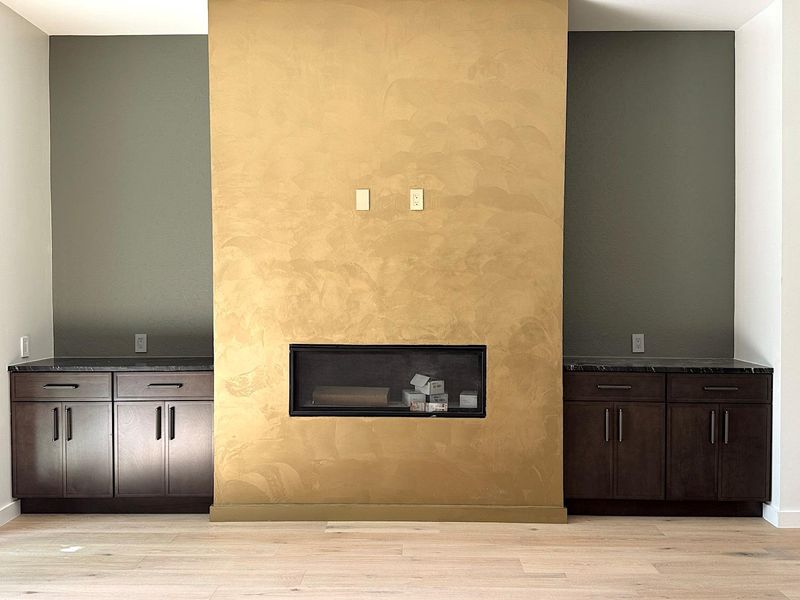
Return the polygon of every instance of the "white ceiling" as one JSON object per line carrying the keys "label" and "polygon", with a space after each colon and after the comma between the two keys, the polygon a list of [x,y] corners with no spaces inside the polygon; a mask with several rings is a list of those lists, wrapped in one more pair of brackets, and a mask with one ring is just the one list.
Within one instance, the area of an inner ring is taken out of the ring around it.
{"label": "white ceiling", "polygon": [[[0,0],[13,10],[47,33],[53,35],[123,35],[146,34],[207,34],[207,0]],[[772,0],[570,0],[570,29],[574,31],[678,30],[735,30],[772,2]]]}
{"label": "white ceiling", "polygon": [[46,33],[52,35],[133,35],[156,34],[207,34],[207,0],[0,0],[2,2]]}
{"label": "white ceiling", "polygon": [[770,4],[773,0],[569,0],[570,11],[569,28],[573,31],[620,31],[643,30],[736,30]]}

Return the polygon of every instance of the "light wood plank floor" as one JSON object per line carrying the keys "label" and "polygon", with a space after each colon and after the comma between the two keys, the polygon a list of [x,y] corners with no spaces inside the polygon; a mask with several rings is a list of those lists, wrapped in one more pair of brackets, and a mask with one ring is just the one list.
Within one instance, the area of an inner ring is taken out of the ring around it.
{"label": "light wood plank floor", "polygon": [[569,525],[413,523],[209,523],[203,516],[46,515],[20,517],[0,529],[0,598],[184,599],[281,598],[352,600],[371,598],[432,599],[683,599],[722,600],[775,598],[800,600],[800,530],[778,530],[759,519],[573,517]]}

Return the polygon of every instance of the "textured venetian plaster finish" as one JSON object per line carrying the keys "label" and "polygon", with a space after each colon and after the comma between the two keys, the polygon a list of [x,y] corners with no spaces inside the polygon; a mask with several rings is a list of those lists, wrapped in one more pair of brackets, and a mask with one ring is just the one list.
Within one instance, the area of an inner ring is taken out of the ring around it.
{"label": "textured venetian plaster finish", "polygon": [[[562,508],[562,262],[567,0],[285,0],[210,0],[216,405],[215,453],[217,517],[236,514],[235,506],[308,504],[436,505],[542,507],[542,514]],[[484,343],[488,345],[487,419],[332,418],[288,417],[288,343],[306,343]],[[410,187],[425,187],[425,211],[408,211]],[[371,211],[355,212],[354,189],[371,188]]]}

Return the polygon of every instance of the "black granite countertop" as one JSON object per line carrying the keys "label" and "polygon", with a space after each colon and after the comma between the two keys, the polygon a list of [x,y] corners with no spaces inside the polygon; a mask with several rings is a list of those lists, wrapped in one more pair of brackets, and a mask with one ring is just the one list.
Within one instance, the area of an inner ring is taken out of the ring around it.
{"label": "black granite countertop", "polygon": [[729,358],[713,359],[688,359],[670,358],[630,357],[563,357],[564,371],[587,372],[644,372],[667,373],[710,374],[744,374],[753,373],[772,374],[774,368]]}
{"label": "black granite countertop", "polygon": [[55,357],[40,360],[25,362],[9,365],[8,371],[13,372],[108,372],[131,371],[161,371],[165,372],[184,371],[213,371],[213,357],[182,357],[174,358],[170,357],[148,358],[142,357],[120,358],[73,358]]}

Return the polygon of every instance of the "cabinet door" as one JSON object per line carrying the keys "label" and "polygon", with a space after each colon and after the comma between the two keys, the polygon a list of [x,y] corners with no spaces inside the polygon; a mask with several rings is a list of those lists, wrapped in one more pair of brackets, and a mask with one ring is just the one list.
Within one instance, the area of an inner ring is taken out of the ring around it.
{"label": "cabinet door", "polygon": [[112,454],[112,425],[111,402],[98,402],[85,401],[64,403],[65,493],[65,497],[113,497]]}
{"label": "cabinet door", "polygon": [[747,500],[760,501],[767,500],[769,496],[769,485],[771,418],[770,405],[731,404],[721,406],[721,427],[719,496],[721,500]]}
{"label": "cabinet door", "polygon": [[667,500],[717,500],[718,425],[719,419],[719,405],[708,403],[676,403],[668,406],[668,417]]}
{"label": "cabinet door", "polygon": [[14,495],[19,498],[61,497],[63,493],[63,452],[62,437],[63,414],[61,402],[12,402],[13,436],[13,467]]}
{"label": "cabinet door", "polygon": [[167,494],[171,496],[211,496],[213,492],[213,401],[176,401],[167,403],[168,432],[167,451]]}
{"label": "cabinet door", "polygon": [[623,499],[663,499],[665,491],[664,477],[665,465],[665,407],[664,403],[644,402],[619,402],[614,404],[615,430],[615,478],[614,498]]}
{"label": "cabinet door", "polygon": [[165,451],[164,404],[160,402],[134,402],[115,402],[116,491],[119,497],[148,496],[161,496],[165,494]]}
{"label": "cabinet door", "polygon": [[611,418],[612,404],[601,402],[571,402],[565,402],[564,411],[565,451],[565,497],[570,498],[603,499],[612,497],[612,480],[613,448],[611,440],[612,430]]}

